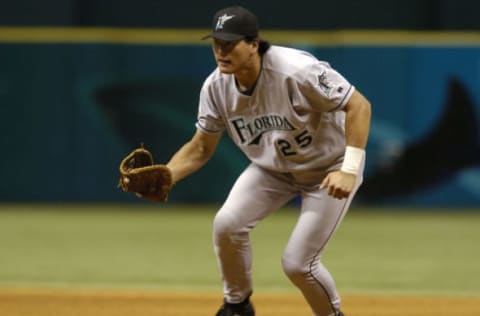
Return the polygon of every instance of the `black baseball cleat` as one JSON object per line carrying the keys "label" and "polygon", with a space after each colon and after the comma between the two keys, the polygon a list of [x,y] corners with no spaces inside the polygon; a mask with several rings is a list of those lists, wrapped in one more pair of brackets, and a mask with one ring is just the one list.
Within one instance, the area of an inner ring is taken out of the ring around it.
{"label": "black baseball cleat", "polygon": [[235,304],[224,302],[224,303],[216,314],[216,316],[255,316],[255,311],[252,303],[250,301],[248,296],[243,302]]}

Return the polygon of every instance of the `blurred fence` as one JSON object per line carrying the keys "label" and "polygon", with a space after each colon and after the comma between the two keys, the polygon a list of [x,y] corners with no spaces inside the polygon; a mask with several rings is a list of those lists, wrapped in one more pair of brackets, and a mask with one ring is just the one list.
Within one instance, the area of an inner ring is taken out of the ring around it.
{"label": "blurred fence", "polygon": [[[204,79],[215,68],[209,45],[197,40],[204,31],[198,30],[172,31],[168,30],[0,28],[0,144],[2,151],[0,173],[6,181],[0,182],[0,201],[135,201],[134,197],[120,192],[116,187],[120,158],[142,142],[152,149],[159,162],[166,161],[194,132],[199,90]],[[373,121],[368,149],[366,179],[357,201],[369,205],[445,205],[480,206],[480,36],[476,33],[342,32],[271,32],[262,33],[275,44],[286,44],[310,51],[320,59],[328,61],[348,78],[373,103]],[[224,199],[234,180],[247,163],[243,155],[225,136],[217,153],[204,169],[177,185],[170,198],[170,202],[219,202]]]}
{"label": "blurred fence", "polygon": [[[361,0],[316,1],[318,0],[274,1],[243,0],[235,2],[254,11],[259,16],[262,29],[329,29],[399,29],[422,30],[469,30],[480,29],[478,14],[480,10],[480,2],[472,0]],[[235,3],[229,0],[212,0],[205,2],[194,0],[185,0],[180,2],[153,0],[137,0],[133,2],[129,0],[19,0],[0,2],[0,25],[69,26],[105,26],[128,27],[169,28],[191,28],[206,27],[210,24],[213,13],[217,10]]]}

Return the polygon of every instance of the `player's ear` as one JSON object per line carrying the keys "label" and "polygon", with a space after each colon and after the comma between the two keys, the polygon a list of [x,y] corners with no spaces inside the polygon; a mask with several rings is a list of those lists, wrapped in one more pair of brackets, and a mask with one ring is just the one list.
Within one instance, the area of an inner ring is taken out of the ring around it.
{"label": "player's ear", "polygon": [[250,44],[252,48],[255,52],[258,52],[259,46],[259,44],[260,42],[258,38],[254,38],[256,39],[251,40]]}

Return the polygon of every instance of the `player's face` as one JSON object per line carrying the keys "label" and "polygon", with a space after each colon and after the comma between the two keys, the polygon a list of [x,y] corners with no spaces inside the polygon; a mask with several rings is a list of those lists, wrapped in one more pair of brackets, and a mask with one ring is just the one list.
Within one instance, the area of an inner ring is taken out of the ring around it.
{"label": "player's face", "polygon": [[233,74],[249,68],[252,62],[252,58],[257,52],[258,46],[258,42],[254,41],[249,43],[243,40],[231,41],[226,41],[218,39],[214,39],[212,48],[218,68],[222,73]]}

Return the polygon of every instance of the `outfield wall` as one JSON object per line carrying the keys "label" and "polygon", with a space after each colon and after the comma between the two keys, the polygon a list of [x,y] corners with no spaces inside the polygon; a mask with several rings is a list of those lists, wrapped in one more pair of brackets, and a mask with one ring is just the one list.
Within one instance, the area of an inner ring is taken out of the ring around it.
{"label": "outfield wall", "polygon": [[[152,149],[159,162],[167,160],[194,132],[198,93],[204,79],[212,70],[214,65],[209,44],[197,40],[206,30],[176,30],[0,28],[0,112],[2,160],[0,171],[4,178],[0,185],[0,201],[137,201],[116,188],[120,158],[141,142]],[[359,194],[358,203],[369,205],[445,205],[480,206],[480,33],[348,32],[291,32],[265,31],[263,36],[276,44],[285,44],[304,49],[329,62],[349,79],[373,104],[373,118],[365,183]],[[232,183],[247,162],[243,155],[224,137],[218,151],[211,162],[200,172],[177,185],[170,198],[170,202],[218,202],[224,199]]]}

